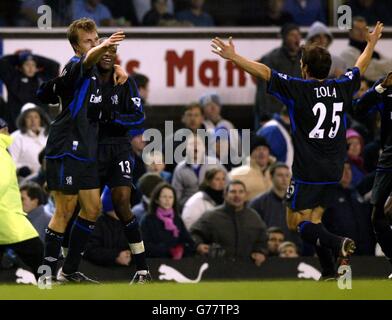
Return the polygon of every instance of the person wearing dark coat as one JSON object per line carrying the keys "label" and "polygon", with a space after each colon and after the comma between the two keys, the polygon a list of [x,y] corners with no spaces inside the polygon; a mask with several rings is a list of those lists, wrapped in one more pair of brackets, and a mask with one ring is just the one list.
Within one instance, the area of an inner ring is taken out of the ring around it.
{"label": "person wearing dark coat", "polygon": [[150,202],[149,213],[141,220],[141,229],[147,256],[153,258],[171,258],[177,260],[187,256],[192,256],[195,251],[195,245],[182,220],[177,211],[176,192],[172,186],[164,182],[158,184],[152,193]]}
{"label": "person wearing dark coat", "polygon": [[372,205],[363,202],[362,198],[355,188],[350,188],[352,177],[351,165],[347,162],[344,167],[343,177],[339,185],[336,186],[335,199],[326,210],[323,217],[323,223],[329,232],[331,232],[340,236],[348,237],[354,240],[356,244],[356,248],[355,255],[374,255],[376,242],[371,222]]}
{"label": "person wearing dark coat", "polygon": [[85,259],[95,264],[102,266],[129,265],[131,261],[131,254],[128,242],[123,229],[123,225],[119,220],[113,211],[101,215],[98,219],[97,219],[94,230],[91,235],[83,255]]}

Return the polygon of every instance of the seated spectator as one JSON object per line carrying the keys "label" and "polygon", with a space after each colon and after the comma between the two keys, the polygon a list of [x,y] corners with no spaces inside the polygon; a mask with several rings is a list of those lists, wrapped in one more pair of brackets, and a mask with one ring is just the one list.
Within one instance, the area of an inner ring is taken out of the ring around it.
{"label": "seated spectator", "polygon": [[288,187],[289,187],[291,175],[289,167],[283,163],[276,163],[271,166],[270,170],[272,182],[272,189],[259,195],[250,201],[249,206],[257,212],[268,227],[279,227],[284,233],[285,239],[294,242],[300,246],[302,242],[297,232],[290,231],[287,226],[286,217],[286,211],[287,211],[285,198]]}
{"label": "seated spectator", "polygon": [[144,217],[141,222],[141,229],[147,257],[158,258],[170,258],[178,260],[184,257],[193,255],[195,246],[193,241],[177,211],[177,204],[175,191],[173,187],[164,182],[156,186],[151,196],[149,214]]}
{"label": "seated spectator", "polygon": [[[132,0],[133,4],[135,8],[136,14],[139,24],[141,26],[143,22],[143,18],[147,12],[151,9],[151,0],[150,1],[142,0]],[[167,11],[172,14],[174,14],[174,5],[173,0],[167,0]]]}
{"label": "seated spectator", "polygon": [[[306,39],[308,45],[315,45],[320,46],[326,49],[329,48],[333,41],[333,36],[326,25],[321,22],[317,21],[310,26]],[[338,56],[331,54],[332,63],[328,77],[331,78],[336,78],[340,77],[344,73],[345,73],[347,68],[346,64],[344,60]]]}
{"label": "seated spectator", "polygon": [[132,75],[132,79],[133,78],[139,91],[139,95],[142,100],[142,105],[145,107],[149,105],[148,101],[149,93],[149,82],[150,82],[149,78],[145,75],[139,73],[135,73],[133,74]]}
{"label": "seated spectator", "polygon": [[314,21],[320,21],[326,24],[325,9],[322,0],[286,0],[285,6],[285,10],[290,13],[293,18],[295,23],[301,26],[310,26]]}
{"label": "seated spectator", "polygon": [[118,0],[114,1],[108,0],[103,0],[103,5],[105,5],[108,9],[112,15],[114,20],[114,24],[117,26],[138,26],[139,23],[133,1],[125,0]]}
{"label": "seated spectator", "polygon": [[[357,59],[363,51],[367,44],[367,21],[362,17],[353,17],[352,28],[349,32],[349,47],[340,54],[341,57],[345,62],[348,67],[353,67]],[[371,61],[367,70],[363,76],[365,78],[372,81],[376,81],[383,76],[385,76],[388,71],[392,69],[392,59],[385,57],[378,52],[374,51]]]}
{"label": "seated spectator", "polygon": [[266,12],[260,20],[258,25],[267,26],[281,26],[285,24],[286,23],[291,23],[293,22],[293,18],[291,14],[285,10],[284,6],[285,2],[285,0],[268,0],[267,3],[267,8]]}
{"label": "seated spectator", "polygon": [[116,24],[113,18],[111,13],[107,7],[101,3],[101,0],[74,0],[72,7],[72,20],[76,20],[84,17],[89,18],[95,21],[98,26],[115,26]]}
{"label": "seated spectator", "polygon": [[267,238],[266,229],[266,225],[255,211],[245,206],[246,198],[246,188],[244,183],[238,180],[230,181],[225,190],[225,201],[223,205],[217,207],[213,210],[207,212],[191,226],[191,232],[196,244],[197,252],[202,255],[214,255],[212,248],[220,247],[222,252],[222,256],[231,259],[236,259],[253,260],[258,267],[265,261],[267,253],[267,246],[266,242]]}
{"label": "seated spectator", "polygon": [[190,9],[181,11],[176,14],[176,17],[178,21],[185,21],[190,23],[194,26],[201,27],[210,27],[214,26],[214,22],[211,16],[207,13],[203,11],[203,8],[205,0],[191,0],[191,5]]}
{"label": "seated spectator", "polygon": [[139,180],[137,184],[138,188],[142,194],[142,198],[140,202],[133,207],[132,208],[132,212],[137,218],[140,223],[141,219],[148,213],[148,207],[150,204],[150,199],[152,192],[156,186],[160,183],[165,181],[161,177],[154,173],[145,173]]}
{"label": "seated spectator", "polygon": [[45,211],[44,205],[46,201],[45,200],[45,194],[41,187],[37,184],[32,182],[21,185],[20,189],[23,211],[27,213],[27,217],[28,219],[37,231],[42,242],[44,242],[45,238],[45,231],[50,221],[51,215]]}
{"label": "seated spectator", "polygon": [[226,172],[226,169],[220,164],[217,159],[206,155],[205,147],[202,139],[198,136],[192,136],[187,139],[186,152],[186,159],[177,165],[174,171],[172,184],[176,192],[180,208],[183,208],[185,202],[199,190],[199,186],[204,179],[206,173],[209,169],[217,167]]}
{"label": "seated spectator", "polygon": [[271,256],[278,256],[279,254],[279,247],[285,240],[285,236],[283,230],[278,227],[271,227],[267,229],[268,242],[268,255]]}
{"label": "seated spectator", "polygon": [[275,157],[277,161],[285,163],[290,169],[293,163],[294,151],[291,135],[290,137],[290,118],[288,113],[287,108],[283,108],[280,114],[274,114],[272,119],[268,121],[258,130],[256,134],[261,137],[263,137],[271,148],[271,154]]}
{"label": "seated spectator", "polygon": [[[146,145],[146,141],[143,141],[143,136],[141,133],[130,138],[131,142],[131,146],[133,153],[134,158],[133,169],[132,173],[133,183],[136,184],[141,176],[147,172],[147,170],[144,162],[142,156],[143,151]],[[137,189],[136,192],[132,192],[131,201],[132,205],[136,204],[136,203],[140,202],[142,196]]]}
{"label": "seated spectator", "polygon": [[187,229],[190,230],[191,227],[204,213],[213,209],[217,206],[222,204],[224,200],[224,190],[226,182],[226,172],[218,168],[214,168],[207,170],[204,180],[200,186],[200,191],[196,193],[191,197],[187,201],[184,206],[182,213],[182,218]]}
{"label": "seated spectator", "polygon": [[339,185],[336,186],[335,199],[325,211],[322,221],[328,231],[337,235],[350,238],[355,241],[356,247],[355,255],[374,255],[376,242],[371,221],[372,206],[368,203],[364,203],[362,198],[359,195],[356,189],[350,187],[352,180],[352,171],[349,163],[345,163],[344,168],[343,175]]}
{"label": "seated spectator", "polygon": [[352,129],[348,129],[346,133],[346,137],[348,148],[347,154],[349,163],[351,167],[352,175],[352,186],[355,187],[362,181],[366,174],[364,167],[364,161],[362,156],[363,154],[364,142],[362,137],[356,130]]}
{"label": "seated spectator", "polygon": [[151,173],[155,173],[168,183],[171,183],[172,178],[172,174],[170,172],[166,171],[165,170],[165,163],[162,152],[156,150],[145,156],[145,160],[147,172]]}
{"label": "seated spectator", "polygon": [[38,100],[36,93],[39,87],[42,82],[53,78],[57,76],[59,71],[59,65],[56,61],[33,54],[28,50],[24,50],[12,55],[7,55],[0,58],[0,78],[4,83],[7,89],[7,120],[9,124],[10,133],[16,130],[16,120],[20,113],[23,106],[29,102],[42,107],[47,107]]}
{"label": "seated spectator", "polygon": [[46,164],[45,153],[45,149],[46,148],[42,149],[38,156],[38,160],[40,165],[40,169],[39,170],[36,174],[31,176],[32,177],[27,180],[36,183],[42,187],[45,191],[47,187],[46,180]]}
{"label": "seated spectator", "polygon": [[94,230],[91,234],[84,252],[83,257],[92,263],[103,266],[129,266],[131,262],[132,257],[128,241],[124,232],[124,228],[118,217],[116,215],[114,211],[108,211],[97,218]]}
{"label": "seated spectator", "polygon": [[246,200],[248,201],[254,198],[258,195],[267,191],[272,187],[272,183],[270,174],[269,167],[275,160],[270,155],[270,147],[264,138],[255,136],[253,136],[250,145],[250,159],[248,159],[248,164],[233,169],[229,174],[230,180],[241,180],[247,187],[247,195]]}
{"label": "seated spectator", "polygon": [[167,0],[151,0],[151,4],[152,8],[144,15],[142,24],[145,26],[163,26],[167,27],[172,26],[179,26],[180,24],[175,18],[173,14],[169,12],[167,2]]}
{"label": "seated spectator", "polygon": [[22,110],[22,112],[18,118],[17,122],[18,130],[13,133],[12,132],[13,142],[9,149],[10,153],[14,160],[18,171],[18,176],[25,178],[28,176],[37,174],[39,171],[41,166],[39,162],[39,154],[46,145],[49,125],[50,120],[43,110],[36,106],[28,103]]}
{"label": "seated spectator", "polygon": [[285,241],[280,245],[278,250],[279,252],[279,257],[282,258],[298,258],[299,256],[297,247],[293,242]]}

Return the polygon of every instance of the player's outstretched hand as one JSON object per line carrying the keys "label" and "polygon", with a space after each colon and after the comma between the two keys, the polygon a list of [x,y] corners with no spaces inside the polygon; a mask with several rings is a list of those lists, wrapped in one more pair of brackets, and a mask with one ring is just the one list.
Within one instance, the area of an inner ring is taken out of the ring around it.
{"label": "player's outstretched hand", "polygon": [[378,21],[373,31],[372,32],[368,32],[367,37],[367,42],[371,43],[376,44],[379,39],[381,38],[384,27],[383,23],[382,23],[379,21]]}
{"label": "player's outstretched hand", "polygon": [[119,31],[113,34],[107,39],[102,43],[104,47],[117,46],[123,39],[124,41],[125,35],[123,31]]}
{"label": "player's outstretched hand", "polygon": [[386,78],[382,81],[381,85],[383,88],[387,88],[392,87],[392,72],[389,72],[389,73]]}
{"label": "player's outstretched hand", "polygon": [[235,55],[235,48],[232,39],[232,37],[229,38],[228,44],[227,44],[219,38],[215,37],[212,41],[211,45],[213,49],[212,48],[212,52],[224,58],[225,59],[232,60]]}

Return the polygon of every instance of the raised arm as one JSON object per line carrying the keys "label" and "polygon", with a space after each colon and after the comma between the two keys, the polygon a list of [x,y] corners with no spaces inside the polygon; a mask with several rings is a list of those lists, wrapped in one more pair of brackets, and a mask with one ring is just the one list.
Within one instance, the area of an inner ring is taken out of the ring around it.
{"label": "raised arm", "polygon": [[217,37],[212,40],[211,45],[213,49],[212,52],[220,56],[225,59],[230,60],[240,68],[254,76],[263,80],[269,81],[271,77],[271,69],[264,64],[254,61],[248,59],[239,55],[235,52],[235,48],[231,37],[230,36],[228,44]]}
{"label": "raised arm", "polygon": [[362,76],[366,71],[369,65],[373,55],[374,49],[379,39],[381,38],[383,29],[383,23],[377,22],[377,23],[372,33],[368,32],[367,37],[367,45],[363,52],[362,53],[358,58],[356,62],[355,66],[359,68],[360,72]]}
{"label": "raised arm", "polygon": [[109,47],[113,46],[117,46],[125,37],[125,36],[122,30],[113,34],[107,39],[102,42],[102,43],[88,51],[88,52],[84,61],[83,62],[83,66],[88,69],[94,66],[102,57],[105,54]]}

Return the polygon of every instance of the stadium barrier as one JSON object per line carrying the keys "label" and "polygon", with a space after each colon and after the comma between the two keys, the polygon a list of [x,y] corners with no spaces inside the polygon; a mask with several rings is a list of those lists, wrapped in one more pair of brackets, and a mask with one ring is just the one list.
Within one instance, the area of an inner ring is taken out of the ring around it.
{"label": "stadium barrier", "polygon": [[[234,261],[219,259],[186,258],[181,260],[159,259],[149,259],[150,270],[154,281],[172,281],[180,283],[196,283],[202,281],[227,280],[251,280],[284,279],[288,280],[301,279],[305,279],[318,280],[321,275],[318,259],[312,257],[290,258],[275,258],[270,258],[260,267],[255,266],[252,262]],[[386,279],[391,272],[390,265],[384,257],[353,257],[351,266],[352,274],[352,279],[365,278],[367,279],[376,278]],[[105,267],[97,266],[86,261],[82,261],[80,270],[90,277],[103,282],[128,282],[134,271],[134,267]],[[21,268],[17,269],[14,268],[6,270],[0,270],[0,283],[31,283],[34,278],[31,273]]]}

